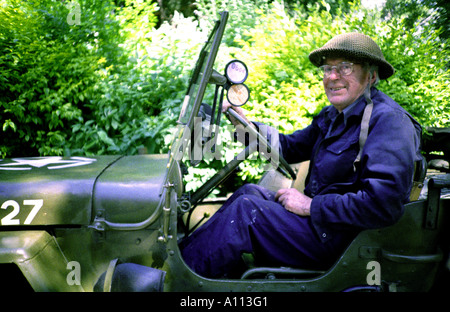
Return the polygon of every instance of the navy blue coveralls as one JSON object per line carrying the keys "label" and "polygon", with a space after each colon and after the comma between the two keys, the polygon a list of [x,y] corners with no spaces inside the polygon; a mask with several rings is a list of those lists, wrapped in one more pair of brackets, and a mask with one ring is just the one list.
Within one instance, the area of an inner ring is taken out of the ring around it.
{"label": "navy blue coveralls", "polygon": [[359,151],[359,137],[362,115],[367,101],[363,96],[341,113],[332,106],[325,107],[313,120],[310,126],[289,135],[279,134],[280,149],[285,159],[290,163],[310,160],[309,172],[306,179],[304,193],[312,198],[310,217],[302,217],[288,211],[274,199],[275,193],[257,185],[247,184],[236,191],[210,220],[179,244],[185,262],[200,275],[207,277],[236,277],[245,269],[241,254],[253,253],[259,265],[325,269],[329,268],[357,234],[360,230],[385,227],[394,224],[403,214],[404,204],[408,202],[413,180],[414,162],[420,159],[421,127],[406,111],[381,91],[371,88],[373,110],[369,125],[369,134],[363,150],[359,166],[355,173],[353,163]]}

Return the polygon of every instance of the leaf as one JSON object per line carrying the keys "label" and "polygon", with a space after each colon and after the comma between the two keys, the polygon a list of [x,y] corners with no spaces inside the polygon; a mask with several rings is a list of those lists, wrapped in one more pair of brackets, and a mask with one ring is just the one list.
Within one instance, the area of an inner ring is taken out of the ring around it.
{"label": "leaf", "polygon": [[17,128],[14,122],[13,122],[9,119],[7,120],[3,123],[3,129],[4,133],[8,128],[11,128],[15,133],[17,130]]}
{"label": "leaf", "polygon": [[101,141],[110,146],[114,146],[115,145],[114,141],[110,138],[108,136],[106,132],[102,130],[101,130],[97,133]]}

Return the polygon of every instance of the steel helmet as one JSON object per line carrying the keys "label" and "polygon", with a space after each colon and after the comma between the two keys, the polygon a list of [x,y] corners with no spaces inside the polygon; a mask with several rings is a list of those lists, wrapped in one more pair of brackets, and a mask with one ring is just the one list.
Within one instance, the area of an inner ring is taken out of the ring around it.
{"label": "steel helmet", "polygon": [[360,33],[347,33],[345,34],[337,35],[326,43],[323,47],[317,49],[310,53],[309,58],[312,63],[317,67],[322,65],[326,57],[340,57],[356,61],[366,62],[378,66],[378,74],[380,79],[386,79],[394,74],[394,69],[392,65],[386,61],[382,52],[377,43],[368,36]]}

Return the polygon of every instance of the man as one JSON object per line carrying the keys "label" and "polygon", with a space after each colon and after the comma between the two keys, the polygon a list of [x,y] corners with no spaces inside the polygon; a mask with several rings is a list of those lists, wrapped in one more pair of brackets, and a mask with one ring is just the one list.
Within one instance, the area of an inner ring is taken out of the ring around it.
{"label": "man", "polygon": [[[370,37],[355,32],[337,36],[309,55],[310,61],[321,70],[325,92],[331,105],[324,108],[307,128],[285,136],[272,131],[272,136],[278,135],[282,155],[290,164],[310,159],[309,173],[306,178],[304,194],[293,188],[280,190],[275,193],[256,185],[248,184],[238,189],[212,218],[179,245],[187,264],[199,274],[208,277],[237,277],[246,268],[241,258],[243,253],[253,253],[258,264],[268,266],[285,266],[324,269],[329,268],[348,245],[361,230],[384,227],[394,224],[401,216],[412,186],[414,162],[420,159],[420,145],[421,127],[407,112],[385,94],[373,87],[381,79],[386,79],[394,73],[394,69],[385,59],[379,47]],[[232,107],[244,118],[243,109]],[[231,105],[224,105],[226,110]]]}

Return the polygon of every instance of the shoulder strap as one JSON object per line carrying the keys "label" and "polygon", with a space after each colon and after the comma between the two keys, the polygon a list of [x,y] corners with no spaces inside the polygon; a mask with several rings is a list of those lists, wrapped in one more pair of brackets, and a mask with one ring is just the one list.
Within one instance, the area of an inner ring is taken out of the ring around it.
{"label": "shoulder strap", "polygon": [[369,99],[364,111],[361,123],[361,128],[359,138],[359,152],[356,158],[353,163],[353,168],[355,173],[357,169],[357,167],[358,163],[359,164],[361,157],[363,148],[367,139],[368,135],[369,128],[369,124],[373,108],[373,103],[370,98],[370,96],[369,95]]}

